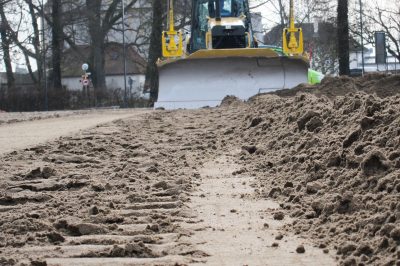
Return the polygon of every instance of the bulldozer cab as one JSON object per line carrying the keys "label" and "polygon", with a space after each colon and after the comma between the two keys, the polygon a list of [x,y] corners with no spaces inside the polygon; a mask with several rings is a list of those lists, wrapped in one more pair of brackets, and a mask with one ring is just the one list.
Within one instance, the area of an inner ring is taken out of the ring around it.
{"label": "bulldozer cab", "polygon": [[243,14],[244,14],[244,1],[242,0],[216,0],[218,1],[209,0],[208,3],[209,17],[214,18],[216,17],[216,11],[217,7],[216,6],[216,2],[219,1],[220,5],[220,13],[221,17],[238,17]]}
{"label": "bulldozer cab", "polygon": [[[218,35],[234,35],[233,32],[236,29],[243,31],[243,33],[251,33],[245,36],[241,36],[241,38],[246,38],[245,43],[252,42],[251,23],[248,0],[193,0],[191,35],[189,49],[189,53],[192,53],[198,50],[207,49],[207,43],[206,38],[207,32],[211,32],[210,20],[215,20],[219,21],[221,25],[219,25],[221,33]],[[234,48],[242,48],[250,46],[248,45],[239,45],[241,44],[232,45],[232,42],[237,43],[241,42],[238,37],[230,41],[226,40],[225,36],[221,36],[218,41],[220,43],[213,49]],[[234,23],[241,20],[240,25]]]}

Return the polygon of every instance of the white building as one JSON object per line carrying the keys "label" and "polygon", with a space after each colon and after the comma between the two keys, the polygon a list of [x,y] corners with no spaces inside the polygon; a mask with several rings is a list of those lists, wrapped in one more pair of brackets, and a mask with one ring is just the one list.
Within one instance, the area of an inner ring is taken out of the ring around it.
{"label": "white building", "polygon": [[[115,42],[110,42],[106,44],[105,55],[105,63],[106,85],[109,90],[124,90],[124,66],[123,45]],[[126,52],[126,74],[127,88],[130,97],[138,98],[143,96],[143,90],[145,79],[146,62],[135,50],[130,47],[127,47]],[[83,86],[81,80],[84,73],[81,68],[82,64],[87,63],[84,58],[79,57],[78,53],[69,48],[64,54],[64,57],[62,65],[62,84],[69,90],[82,90]],[[87,54],[89,51],[89,45],[81,45],[79,48],[81,54]],[[90,65],[88,70],[90,73]]]}
{"label": "white building", "polygon": [[[386,64],[376,64],[376,61],[374,48],[367,48],[364,52],[364,68],[365,72],[400,72],[400,62],[394,57],[388,54]],[[350,53],[350,69],[357,69],[362,70],[362,54],[360,50],[356,53]]]}
{"label": "white building", "polygon": [[[148,52],[148,46],[151,27],[150,28],[152,13],[151,2],[144,0],[137,0],[133,6],[125,9],[125,38],[127,58],[126,61],[127,67],[127,71],[126,85],[132,96],[140,96],[144,87],[146,63],[144,59]],[[65,51],[64,49],[62,68],[62,84],[69,90],[82,90],[82,85],[81,81],[83,72],[81,68],[82,64],[88,61],[90,38],[85,7],[86,7],[86,0],[77,0],[75,1],[68,1],[63,4],[63,18],[65,22],[64,29],[65,33],[80,51],[73,50],[67,42],[64,43]],[[124,73],[122,22],[121,18],[108,33],[106,37],[105,65],[106,83],[107,88],[112,90],[125,88],[124,81]],[[46,41],[50,47],[51,36],[51,32],[47,31]],[[48,1],[46,7],[47,12],[51,13],[51,1]],[[121,3],[116,9],[116,13],[122,12],[122,0]],[[103,0],[103,3],[110,2],[112,0]],[[105,4],[104,9],[106,10],[109,6]],[[126,6],[130,1],[125,1]]]}

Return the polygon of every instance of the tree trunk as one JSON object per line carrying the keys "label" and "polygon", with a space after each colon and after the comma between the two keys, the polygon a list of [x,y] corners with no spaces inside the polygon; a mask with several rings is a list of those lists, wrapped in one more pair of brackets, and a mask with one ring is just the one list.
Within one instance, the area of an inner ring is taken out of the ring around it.
{"label": "tree trunk", "polygon": [[86,0],[86,6],[88,14],[88,23],[89,33],[91,40],[90,66],[91,76],[95,91],[97,102],[100,104],[106,90],[105,69],[104,71],[105,61],[104,57],[105,47],[105,34],[103,30],[101,18],[101,14],[102,0]]}
{"label": "tree trunk", "polygon": [[63,45],[63,32],[62,17],[61,19],[62,13],[62,7],[61,0],[53,0],[52,3],[52,70],[53,68],[52,75],[52,86],[53,92],[57,99],[59,99],[56,104],[56,109],[64,107],[62,91],[62,82],[61,77],[62,79],[61,68],[61,60]]}
{"label": "tree trunk", "polygon": [[348,0],[338,0],[337,17],[337,28],[338,46],[339,68],[339,75],[350,75],[349,62],[349,32],[348,9]]}
{"label": "tree trunk", "polygon": [[[106,92],[105,69],[104,70],[105,65],[105,61],[104,57],[105,49],[104,39],[99,35],[96,39],[92,39],[92,43],[90,59],[91,68],[90,69],[92,73],[91,77],[95,88],[96,98],[100,105],[104,97]],[[98,41],[95,40],[98,39]]]}
{"label": "tree trunk", "polygon": [[[29,9],[29,13],[32,21],[33,35],[32,44],[34,48],[34,53],[36,56],[34,57],[36,60],[38,68],[38,78],[37,82],[39,92],[42,91],[44,73],[43,72],[44,68],[43,63],[43,52],[41,47],[40,38],[40,34],[38,22],[38,15],[36,15],[35,7],[32,1],[25,1],[28,5]],[[23,52],[26,57],[27,55],[25,51],[24,50]],[[36,80],[35,78],[34,81]]]}
{"label": "tree trunk", "polygon": [[159,83],[158,74],[158,70],[156,64],[157,60],[162,56],[162,47],[161,42],[163,19],[163,1],[153,0],[153,13],[152,30],[150,40],[150,45],[149,52],[148,63],[146,71],[146,80],[145,84],[146,89],[150,91],[150,99],[153,103],[157,100],[158,94],[158,81]]}
{"label": "tree trunk", "polygon": [[10,48],[10,40],[7,35],[7,27],[4,23],[6,22],[6,16],[5,18],[4,8],[3,4],[0,4],[0,12],[1,22],[0,26],[1,44],[1,48],[3,52],[3,59],[6,70],[7,80],[8,91],[11,92],[14,90],[15,84],[15,80],[13,72],[11,63]]}

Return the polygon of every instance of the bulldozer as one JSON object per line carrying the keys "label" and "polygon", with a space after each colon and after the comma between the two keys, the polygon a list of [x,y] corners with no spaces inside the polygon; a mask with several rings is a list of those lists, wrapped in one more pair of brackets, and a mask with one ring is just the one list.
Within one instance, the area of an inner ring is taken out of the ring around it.
{"label": "bulldozer", "polygon": [[293,0],[290,0],[290,26],[283,30],[282,49],[271,47],[260,47],[252,29],[251,15],[248,0],[192,0],[191,24],[190,37],[184,38],[182,31],[176,31],[174,24],[174,11],[173,0],[168,0],[168,30],[162,33],[162,57],[157,63],[159,74],[159,89],[158,98],[154,105],[155,108],[176,109],[182,108],[189,109],[218,106],[226,95],[232,95],[245,100],[257,94],[295,87],[300,84],[308,82],[309,59],[304,52],[302,28],[295,28]]}

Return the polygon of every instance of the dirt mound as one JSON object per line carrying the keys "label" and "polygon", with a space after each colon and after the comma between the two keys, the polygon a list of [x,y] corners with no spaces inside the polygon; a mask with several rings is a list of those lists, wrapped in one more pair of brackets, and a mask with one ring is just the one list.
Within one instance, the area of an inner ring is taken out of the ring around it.
{"label": "dirt mound", "polygon": [[[259,182],[259,192],[260,196],[280,201],[281,205],[294,220],[286,229],[315,240],[322,249],[328,246],[335,249],[338,257],[344,265],[394,265],[400,261],[398,253],[400,222],[400,96],[395,94],[400,92],[400,76],[369,75],[358,79],[346,78],[326,78],[320,86],[311,87],[301,86],[291,91],[283,91],[270,95],[261,95],[253,98],[246,107],[241,109],[230,123],[236,127],[230,138],[242,146],[253,147],[254,153],[242,152],[237,160],[246,166],[245,175],[257,175]],[[313,94],[305,93],[312,90]]]}
{"label": "dirt mound", "polygon": [[377,96],[383,98],[392,96],[400,93],[400,75],[391,75],[381,74],[375,73],[377,74],[371,74],[367,75],[363,78],[356,79],[357,87],[361,90],[372,94],[376,93]]}
{"label": "dirt mound", "polygon": [[227,95],[229,96],[225,96],[222,101],[220,105],[221,107],[225,107],[229,106],[238,105],[244,102],[238,98],[237,97],[232,95]]}
{"label": "dirt mound", "polygon": [[371,73],[373,74],[368,74],[363,77],[353,78],[345,76],[341,77],[326,77],[322,80],[321,84],[315,85],[302,84],[292,89],[281,90],[276,92],[270,93],[284,97],[292,97],[299,93],[311,93],[318,96],[325,96],[330,97],[343,96],[349,93],[353,93],[362,91],[371,94],[375,94],[381,98],[389,97],[400,93],[400,75],[394,75],[378,73]]}

